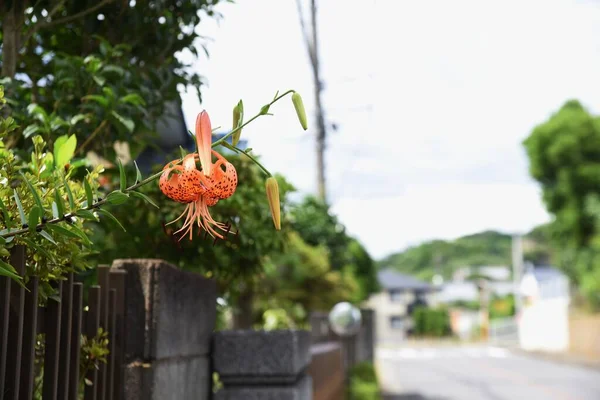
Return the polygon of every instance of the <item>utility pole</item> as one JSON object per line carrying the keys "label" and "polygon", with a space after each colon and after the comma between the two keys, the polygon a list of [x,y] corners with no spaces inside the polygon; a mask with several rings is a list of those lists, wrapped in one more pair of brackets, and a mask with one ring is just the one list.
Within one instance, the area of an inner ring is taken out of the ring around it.
{"label": "utility pole", "polygon": [[302,32],[311,64],[314,84],[315,109],[317,127],[316,142],[317,176],[317,187],[319,197],[326,202],[325,155],[326,143],[326,126],[322,102],[322,92],[323,86],[320,71],[320,65],[318,48],[317,9],[316,0],[310,0],[310,24],[307,28],[302,5],[302,0],[296,0]]}
{"label": "utility pole", "polygon": [[520,284],[522,277],[524,264],[523,255],[523,248],[522,237],[519,233],[512,236],[512,261],[514,293],[515,309],[515,314],[518,315],[521,310],[522,304],[520,292]]}

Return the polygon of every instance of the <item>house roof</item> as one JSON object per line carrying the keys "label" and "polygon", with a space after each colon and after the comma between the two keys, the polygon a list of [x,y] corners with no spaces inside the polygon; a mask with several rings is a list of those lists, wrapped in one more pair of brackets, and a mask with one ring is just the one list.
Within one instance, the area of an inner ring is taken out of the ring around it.
{"label": "house roof", "polygon": [[530,270],[530,271],[538,282],[542,282],[554,279],[563,277],[565,276],[562,272],[557,269],[550,266],[536,266]]}
{"label": "house roof", "polygon": [[391,269],[385,269],[378,272],[378,280],[381,287],[388,290],[395,289],[429,290],[434,288],[429,284],[412,276],[395,271]]}

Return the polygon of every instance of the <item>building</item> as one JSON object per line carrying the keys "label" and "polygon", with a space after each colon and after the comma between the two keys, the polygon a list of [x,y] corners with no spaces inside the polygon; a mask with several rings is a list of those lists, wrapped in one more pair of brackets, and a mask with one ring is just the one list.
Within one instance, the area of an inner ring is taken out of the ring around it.
{"label": "building", "polygon": [[432,300],[431,296],[435,289],[432,285],[408,275],[389,269],[378,272],[378,280],[382,290],[378,293],[371,295],[367,303],[369,307],[375,310],[377,342],[395,342],[403,340],[412,328],[412,313],[416,307],[429,305]]}
{"label": "building", "polygon": [[564,351],[568,349],[569,343],[569,306],[570,302],[569,281],[565,274],[554,268],[547,266],[534,267],[529,265],[524,274],[520,284],[520,293],[523,299],[523,306],[517,322],[519,330],[519,341],[522,348],[526,350],[547,351]]}

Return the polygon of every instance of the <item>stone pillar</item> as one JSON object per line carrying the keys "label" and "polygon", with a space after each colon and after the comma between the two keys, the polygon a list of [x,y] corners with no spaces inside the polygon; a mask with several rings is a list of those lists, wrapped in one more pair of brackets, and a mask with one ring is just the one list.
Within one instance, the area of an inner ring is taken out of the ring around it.
{"label": "stone pillar", "polygon": [[125,371],[123,400],[206,400],[210,398],[212,377],[209,359],[211,337],[216,321],[216,283],[199,275],[181,270],[161,260],[149,259],[123,259],[114,261],[112,268],[126,270],[124,349]]}
{"label": "stone pillar", "polygon": [[310,345],[310,333],[306,331],[295,330],[277,331],[262,331],[241,330],[237,331],[224,331],[216,332],[214,337],[213,365],[224,387],[216,393],[215,400],[312,400],[312,386],[311,379],[306,372],[311,360]]}

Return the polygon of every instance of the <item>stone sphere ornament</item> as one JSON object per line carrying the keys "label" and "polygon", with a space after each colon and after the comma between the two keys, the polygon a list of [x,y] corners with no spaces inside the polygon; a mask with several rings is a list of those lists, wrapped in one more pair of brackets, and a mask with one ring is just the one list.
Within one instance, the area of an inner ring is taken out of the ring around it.
{"label": "stone sphere ornament", "polygon": [[362,321],[361,313],[358,308],[347,302],[340,302],[334,306],[330,312],[328,317],[331,328],[338,336],[351,336],[356,334],[360,329]]}

